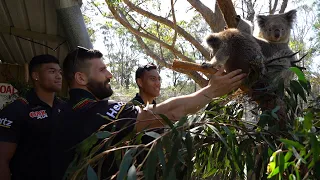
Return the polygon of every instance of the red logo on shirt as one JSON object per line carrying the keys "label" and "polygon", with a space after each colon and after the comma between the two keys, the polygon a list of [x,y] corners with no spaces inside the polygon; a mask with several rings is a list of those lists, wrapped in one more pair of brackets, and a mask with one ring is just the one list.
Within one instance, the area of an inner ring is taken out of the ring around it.
{"label": "red logo on shirt", "polygon": [[38,111],[30,112],[29,115],[32,119],[33,118],[37,117],[37,119],[42,119],[48,117],[47,112],[46,114],[46,110],[42,110]]}

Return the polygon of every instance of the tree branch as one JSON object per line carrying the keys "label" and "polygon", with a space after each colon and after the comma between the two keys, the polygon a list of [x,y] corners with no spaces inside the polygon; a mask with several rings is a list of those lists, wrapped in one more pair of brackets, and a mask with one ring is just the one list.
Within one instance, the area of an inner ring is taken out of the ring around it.
{"label": "tree branch", "polygon": [[204,57],[205,59],[209,60],[210,58],[210,53],[202,46],[200,42],[199,42],[192,36],[182,28],[171,21],[167,19],[160,16],[155,15],[136,6],[128,0],[123,0],[124,3],[132,10],[146,17],[163,24],[173,29],[174,29],[176,25],[176,31],[183,37],[198,49]]}
{"label": "tree branch", "polygon": [[125,27],[132,33],[139,36],[146,38],[158,43],[172,52],[172,53],[176,55],[184,61],[193,62],[193,60],[188,57],[184,55],[179,51],[168,44],[162,41],[156,37],[155,36],[151,36],[147,34],[143,33],[136,29],[125,19],[122,19],[126,17],[121,17],[118,12],[113,5],[113,4],[107,2],[106,0],[109,9],[114,16],[117,21],[119,22]]}
{"label": "tree branch", "polygon": [[236,18],[237,15],[232,2],[231,0],[217,0],[217,2],[220,8],[225,20],[228,27],[229,28],[235,28],[237,27],[237,23]]}
{"label": "tree branch", "polygon": [[[275,0],[273,6],[274,7],[271,7],[271,3],[270,4],[270,14],[274,14],[276,10],[276,8],[278,4],[278,0]],[[270,0],[270,2],[272,1]]]}
{"label": "tree branch", "polygon": [[225,23],[223,16],[219,8],[215,8],[215,13],[213,13],[211,9],[204,5],[201,1],[197,0],[187,0],[202,16],[207,23],[210,27],[213,32],[218,32],[224,29]]}
{"label": "tree branch", "polygon": [[279,13],[284,13],[285,9],[286,9],[288,2],[288,0],[283,0],[282,5],[281,3],[281,7]]}
{"label": "tree branch", "polygon": [[[134,35],[138,43],[144,50],[146,54],[158,62],[163,66],[167,68],[172,69],[172,65],[167,63],[164,58],[161,58],[156,54],[148,47],[140,36],[136,35]],[[208,81],[203,78],[200,74],[194,71],[185,71],[180,69],[174,70],[188,75],[193,79],[193,80],[202,87],[206,86],[208,82]]]}
{"label": "tree branch", "polygon": [[[107,3],[110,10],[113,15],[114,15],[115,19],[128,29],[135,37],[140,46],[144,49],[147,55],[154,59],[161,64],[161,65],[170,69],[172,68],[171,65],[166,62],[164,58],[161,58],[157,55],[151,50],[149,48],[144,42],[141,37],[145,37],[146,38],[157,42],[161,45],[162,45],[174,53],[176,53],[172,51],[176,51],[179,52],[178,57],[180,57],[182,60],[191,62],[193,61],[189,58],[183,55],[178,51],[175,49],[171,48],[171,46],[152,36],[150,36],[144,33],[139,32],[138,30],[134,29],[128,21],[122,14],[123,18],[118,14],[121,14],[121,10],[119,13],[112,4]],[[203,87],[207,85],[208,81],[203,78],[200,74],[194,71],[187,71],[179,70],[179,72],[189,75],[192,79],[194,79],[196,83]]]}
{"label": "tree branch", "polygon": [[172,45],[170,45],[174,48],[177,37],[177,27],[175,14],[174,7],[174,0],[171,0],[171,7],[173,20],[174,28],[174,36],[172,41]]}
{"label": "tree branch", "polygon": [[252,22],[253,22],[255,14],[254,5],[252,2],[252,0],[249,0],[244,3],[246,3],[247,11],[248,11],[247,13],[247,17],[246,19]]}

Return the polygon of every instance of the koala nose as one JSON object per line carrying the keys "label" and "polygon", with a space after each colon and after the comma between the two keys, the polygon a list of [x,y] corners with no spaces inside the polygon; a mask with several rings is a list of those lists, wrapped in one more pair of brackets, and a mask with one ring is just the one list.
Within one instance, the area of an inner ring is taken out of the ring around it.
{"label": "koala nose", "polygon": [[279,38],[280,36],[280,30],[278,29],[277,28],[274,32],[274,34],[275,38]]}

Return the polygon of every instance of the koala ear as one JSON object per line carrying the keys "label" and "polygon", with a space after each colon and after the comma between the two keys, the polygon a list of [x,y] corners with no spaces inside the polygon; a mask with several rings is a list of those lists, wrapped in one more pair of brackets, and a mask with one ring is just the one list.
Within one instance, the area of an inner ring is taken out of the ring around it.
{"label": "koala ear", "polygon": [[206,39],[206,43],[208,44],[208,46],[214,49],[218,49],[222,41],[221,40],[217,35],[213,34],[209,35]]}
{"label": "koala ear", "polygon": [[298,11],[294,10],[290,10],[292,11],[288,11],[287,13],[283,14],[284,18],[288,21],[290,27],[292,27],[292,25],[296,18],[296,12]]}
{"label": "koala ear", "polygon": [[266,22],[268,19],[268,17],[263,15],[258,15],[257,18],[258,25],[261,29],[262,28],[264,27]]}
{"label": "koala ear", "polygon": [[238,14],[235,18],[235,20],[239,23],[241,19],[241,16],[239,15]]}

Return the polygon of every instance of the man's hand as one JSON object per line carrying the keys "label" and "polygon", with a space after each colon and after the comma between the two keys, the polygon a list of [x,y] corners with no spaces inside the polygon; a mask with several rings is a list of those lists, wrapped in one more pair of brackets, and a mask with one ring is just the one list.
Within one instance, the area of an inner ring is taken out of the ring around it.
{"label": "man's hand", "polygon": [[246,77],[246,74],[244,73],[240,73],[243,71],[240,69],[236,70],[231,72],[227,74],[224,74],[224,69],[222,68],[220,68],[218,72],[217,72],[210,78],[208,86],[210,87],[210,90],[212,90],[213,96],[213,97],[217,97],[222,96],[236,89],[242,84],[242,80]]}

